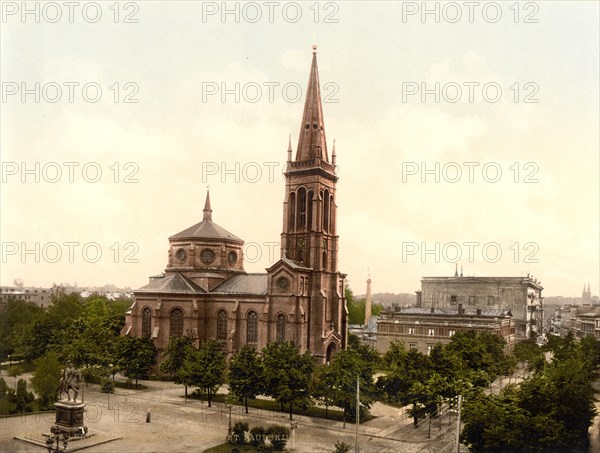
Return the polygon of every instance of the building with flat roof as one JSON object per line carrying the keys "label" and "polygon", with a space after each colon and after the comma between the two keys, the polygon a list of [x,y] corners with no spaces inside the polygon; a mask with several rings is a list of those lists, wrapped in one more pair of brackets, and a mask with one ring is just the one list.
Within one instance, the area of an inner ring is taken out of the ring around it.
{"label": "building with flat roof", "polygon": [[392,342],[402,342],[407,349],[415,349],[424,354],[428,354],[437,343],[444,345],[448,344],[456,333],[471,330],[499,335],[506,341],[505,353],[510,353],[514,349],[515,339],[515,329],[511,312],[507,309],[469,308],[463,308],[461,303],[454,308],[395,307],[391,310],[382,312],[378,317],[377,324],[376,348],[379,353],[384,354]]}
{"label": "building with flat roof", "polygon": [[447,309],[456,309],[460,303],[467,310],[509,310],[513,317],[516,340],[519,341],[535,337],[542,333],[543,321],[543,302],[541,282],[529,275],[525,277],[473,277],[459,275],[457,271],[453,277],[423,277],[421,281],[421,291],[417,291],[417,306],[422,308]]}
{"label": "building with flat roof", "polygon": [[24,287],[18,287],[0,286],[0,307],[4,306],[8,300],[12,299],[21,300],[33,303],[42,308],[47,308],[50,304],[50,289],[46,288]]}

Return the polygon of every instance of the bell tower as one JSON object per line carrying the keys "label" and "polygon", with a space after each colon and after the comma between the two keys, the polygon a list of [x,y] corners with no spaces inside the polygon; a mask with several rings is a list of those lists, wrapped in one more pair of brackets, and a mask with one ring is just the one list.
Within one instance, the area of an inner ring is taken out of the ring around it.
{"label": "bell tower", "polygon": [[333,145],[332,156],[330,161],[327,147],[316,56],[316,46],[313,46],[313,55],[297,150],[293,161],[291,139],[288,146],[288,159],[285,173],[286,181],[286,195],[284,203],[284,211],[282,241],[282,257],[301,262],[307,267],[325,272],[337,272],[338,237],[336,233],[336,183],[338,179],[335,163],[335,144]]}
{"label": "bell tower", "polygon": [[[288,146],[285,176],[286,181],[281,242],[282,259],[291,260],[309,269],[311,274],[309,287],[311,291],[310,322],[309,348],[317,355],[329,356],[331,341],[327,339],[333,332],[337,339],[334,350],[345,347],[346,337],[346,311],[344,297],[344,274],[338,273],[338,251],[336,185],[338,179],[336,166],[335,141],[333,145],[331,160],[328,152],[320,90],[316,51],[317,46],[313,45],[312,60],[296,154],[292,161],[291,136]],[[325,349],[320,353],[316,343]]]}

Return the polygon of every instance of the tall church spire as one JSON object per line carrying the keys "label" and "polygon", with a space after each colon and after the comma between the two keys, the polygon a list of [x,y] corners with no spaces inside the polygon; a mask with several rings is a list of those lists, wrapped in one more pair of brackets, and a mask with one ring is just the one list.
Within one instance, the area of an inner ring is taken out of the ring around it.
{"label": "tall church spire", "polygon": [[303,161],[310,160],[317,157],[329,163],[326,143],[323,114],[320,90],[316,53],[317,46],[313,44],[313,54],[302,121],[296,157],[295,161]]}
{"label": "tall church spire", "polygon": [[206,221],[212,221],[212,211],[210,201],[210,193],[208,189],[207,192],[205,204],[203,211],[203,220]]}

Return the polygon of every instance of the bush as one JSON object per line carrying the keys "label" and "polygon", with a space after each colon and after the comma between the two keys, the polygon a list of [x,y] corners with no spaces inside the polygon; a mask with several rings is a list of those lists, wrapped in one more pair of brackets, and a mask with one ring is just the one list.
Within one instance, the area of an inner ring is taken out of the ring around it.
{"label": "bush", "polygon": [[232,438],[230,439],[230,443],[240,445],[245,444],[245,434],[249,429],[249,424],[241,421],[234,424],[232,431]]}
{"label": "bush", "polygon": [[261,444],[257,446],[257,451],[261,453],[272,453],[273,450],[271,446],[269,445]]}
{"label": "bush", "polygon": [[336,440],[334,453],[349,453],[351,446],[351,445],[345,442],[341,441],[337,441]]}
{"label": "bush", "polygon": [[115,384],[109,379],[105,379],[102,381],[101,388],[101,392],[104,393],[114,393]]}
{"label": "bush", "polygon": [[287,427],[278,425],[272,425],[267,428],[266,433],[267,438],[269,439],[271,444],[275,450],[284,450],[288,440],[290,436],[290,431]]}
{"label": "bush", "polygon": [[257,427],[253,427],[250,431],[250,444],[256,447],[260,445],[264,444],[265,436],[265,428],[261,426],[255,426]]}

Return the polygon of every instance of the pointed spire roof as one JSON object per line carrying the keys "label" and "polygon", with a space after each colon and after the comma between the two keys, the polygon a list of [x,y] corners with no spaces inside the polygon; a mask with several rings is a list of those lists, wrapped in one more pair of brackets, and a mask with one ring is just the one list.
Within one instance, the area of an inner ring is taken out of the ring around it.
{"label": "pointed spire roof", "polygon": [[318,157],[329,163],[325,134],[324,121],[321,98],[316,53],[317,46],[313,44],[313,56],[307,89],[304,109],[296,157],[295,161],[305,161]]}
{"label": "pointed spire roof", "polygon": [[458,277],[459,276],[458,274],[457,265],[455,262],[455,272],[454,277]]}
{"label": "pointed spire roof", "polygon": [[203,211],[203,220],[206,221],[211,221],[212,223],[212,211],[210,201],[210,193],[208,189],[207,191],[205,205]]}

